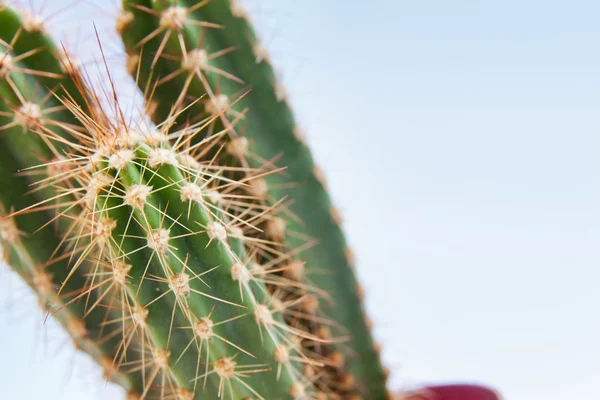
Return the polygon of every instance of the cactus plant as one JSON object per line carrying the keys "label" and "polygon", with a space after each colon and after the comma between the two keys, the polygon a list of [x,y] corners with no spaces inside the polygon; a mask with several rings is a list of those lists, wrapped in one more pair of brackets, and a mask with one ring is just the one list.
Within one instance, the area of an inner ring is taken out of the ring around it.
{"label": "cactus plant", "polygon": [[6,7],[0,12],[0,140],[3,152],[0,173],[2,181],[1,206],[0,232],[5,260],[37,294],[41,303],[69,332],[77,348],[86,352],[104,368],[107,378],[125,387],[131,398],[199,399],[222,398],[302,399],[321,398],[386,398],[385,375],[361,302],[362,292],[354,275],[352,254],[345,244],[338,215],[327,194],[322,172],[316,167],[268,58],[240,4],[229,0],[175,1],[125,0],[115,24],[128,52],[126,66],[147,100],[143,112],[126,116],[108,72],[104,86],[94,88],[86,70],[61,47],[54,45],[39,20]]}

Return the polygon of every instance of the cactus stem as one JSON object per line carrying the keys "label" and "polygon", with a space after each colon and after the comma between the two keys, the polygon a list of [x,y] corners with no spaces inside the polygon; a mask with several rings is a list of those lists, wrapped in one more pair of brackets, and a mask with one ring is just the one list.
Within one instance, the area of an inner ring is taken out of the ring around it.
{"label": "cactus stem", "polygon": [[[183,42],[183,38],[181,32],[186,24],[192,25],[205,28],[223,28],[219,25],[205,21],[198,21],[190,17],[194,12],[207,4],[211,0],[204,0],[188,8],[178,5],[171,6],[159,12],[141,5],[134,5],[135,8],[159,19],[159,26],[153,31],[143,38],[135,47],[140,47],[147,43],[164,32],[164,35],[152,62],[153,69],[158,60],[163,53],[167,43],[172,34],[177,35],[179,42]],[[126,27],[118,24],[117,28],[123,29]],[[125,17],[126,24],[130,24],[131,20],[127,21]]]}

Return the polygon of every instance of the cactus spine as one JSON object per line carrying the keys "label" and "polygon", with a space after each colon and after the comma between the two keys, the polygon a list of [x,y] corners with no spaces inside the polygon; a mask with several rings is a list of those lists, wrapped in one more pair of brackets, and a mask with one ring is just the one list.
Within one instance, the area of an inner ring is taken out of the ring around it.
{"label": "cactus spine", "polygon": [[328,198],[321,172],[316,168],[268,60],[240,6],[226,1],[125,1],[116,25],[128,52],[127,67],[145,96],[147,115],[125,116],[109,80],[103,90],[94,90],[76,62],[55,47],[37,23],[33,25],[8,8],[0,12],[2,51],[0,90],[6,101],[1,105],[4,185],[15,188],[0,195],[6,217],[0,220],[4,252],[8,261],[70,332],[76,344],[103,365],[109,378],[124,386],[133,398],[279,398],[385,398],[385,378],[361,305],[361,297],[337,215]]}

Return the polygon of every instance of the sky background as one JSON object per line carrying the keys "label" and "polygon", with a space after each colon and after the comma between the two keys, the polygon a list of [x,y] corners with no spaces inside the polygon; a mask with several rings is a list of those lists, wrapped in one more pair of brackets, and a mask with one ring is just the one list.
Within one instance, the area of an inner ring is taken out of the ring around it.
{"label": "sky background", "polygon": [[[387,364],[393,372],[391,386],[398,389],[426,382],[470,381],[489,384],[502,392],[507,400],[565,400],[577,398],[600,398],[600,267],[600,156],[600,52],[600,3],[592,1],[512,0],[499,1],[305,0],[246,1],[261,29],[266,46],[270,48],[319,165],[326,171],[332,196],[345,217],[344,229],[358,257],[358,271],[367,293],[367,306]],[[100,399],[113,399],[118,389],[105,389],[89,360],[72,352],[56,326],[42,326],[34,303],[4,270],[0,275],[0,377],[6,398],[80,399],[82,392]],[[109,15],[80,5],[50,22],[68,21],[62,28],[73,30],[73,19],[83,24],[81,31],[90,35],[90,18],[108,26]],[[47,16],[67,2],[52,1],[42,12]],[[77,366],[71,374],[64,372],[72,365]]]}

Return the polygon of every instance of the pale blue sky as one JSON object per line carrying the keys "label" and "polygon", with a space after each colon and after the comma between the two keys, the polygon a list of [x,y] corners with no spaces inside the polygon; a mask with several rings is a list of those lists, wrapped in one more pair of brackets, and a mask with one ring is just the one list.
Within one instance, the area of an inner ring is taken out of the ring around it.
{"label": "pale blue sky", "polygon": [[[591,1],[419,1],[249,0],[272,52],[320,165],[325,169],[334,200],[343,212],[348,237],[359,258],[359,273],[367,292],[367,305],[384,348],[384,358],[392,370],[394,388],[425,382],[472,380],[495,386],[510,400],[600,398],[600,291],[596,288],[600,277],[600,187],[598,177],[600,170],[600,52],[599,3]],[[31,326],[1,317],[0,353],[5,361],[0,366],[4,391],[37,385],[50,398],[77,399],[77,385],[65,389],[64,381],[55,382],[48,376],[64,376],[59,363],[44,359],[42,349],[32,349],[36,339],[21,332]],[[22,349],[35,356],[22,359]],[[32,368],[24,381],[22,368]]]}

